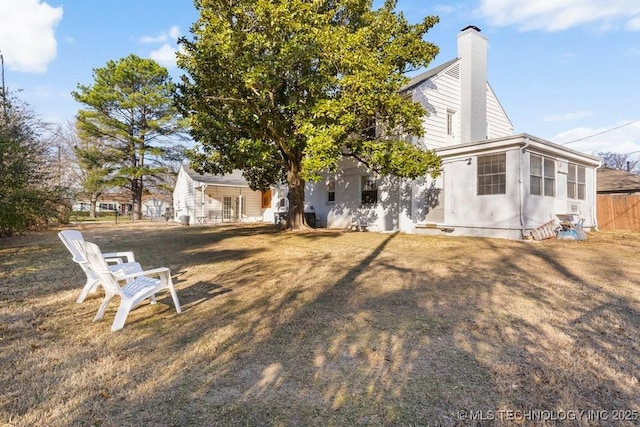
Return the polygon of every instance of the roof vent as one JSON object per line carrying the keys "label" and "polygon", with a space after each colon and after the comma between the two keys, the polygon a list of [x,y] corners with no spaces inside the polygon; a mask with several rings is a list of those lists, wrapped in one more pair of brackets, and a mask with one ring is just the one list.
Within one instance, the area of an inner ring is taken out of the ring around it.
{"label": "roof vent", "polygon": [[481,31],[477,26],[469,25],[461,30],[462,33],[468,29],[472,29],[478,32],[482,32]]}
{"label": "roof vent", "polygon": [[456,79],[459,79],[459,64],[455,64],[455,65],[446,71],[446,74]]}

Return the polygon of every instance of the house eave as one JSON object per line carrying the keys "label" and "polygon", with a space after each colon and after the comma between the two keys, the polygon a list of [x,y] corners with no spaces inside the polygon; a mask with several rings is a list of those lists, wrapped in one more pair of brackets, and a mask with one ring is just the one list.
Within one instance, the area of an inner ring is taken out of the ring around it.
{"label": "house eave", "polygon": [[460,144],[448,147],[437,148],[435,151],[440,157],[445,158],[502,151],[527,146],[530,151],[535,151],[543,154],[547,154],[557,158],[574,161],[578,163],[595,167],[600,166],[601,162],[600,158],[577,151],[568,148],[534,136],[525,133],[517,135],[514,135]]}

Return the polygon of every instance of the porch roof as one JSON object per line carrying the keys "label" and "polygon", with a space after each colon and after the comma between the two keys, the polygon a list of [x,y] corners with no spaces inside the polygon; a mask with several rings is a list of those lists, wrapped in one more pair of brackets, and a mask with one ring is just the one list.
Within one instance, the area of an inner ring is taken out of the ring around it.
{"label": "porch roof", "polygon": [[238,187],[249,188],[249,183],[243,178],[241,170],[235,170],[230,174],[221,175],[207,174],[199,174],[187,166],[183,166],[185,173],[196,182],[203,184],[210,185],[233,187]]}

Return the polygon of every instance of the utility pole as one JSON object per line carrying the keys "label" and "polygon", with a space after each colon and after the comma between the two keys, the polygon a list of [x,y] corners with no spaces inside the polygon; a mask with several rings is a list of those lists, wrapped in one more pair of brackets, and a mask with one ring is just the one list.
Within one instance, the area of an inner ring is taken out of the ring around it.
{"label": "utility pole", "polygon": [[4,60],[1,50],[0,52],[0,66],[1,72],[2,98],[3,116],[3,120],[6,120],[7,116],[7,107],[6,90],[5,85],[4,64]]}

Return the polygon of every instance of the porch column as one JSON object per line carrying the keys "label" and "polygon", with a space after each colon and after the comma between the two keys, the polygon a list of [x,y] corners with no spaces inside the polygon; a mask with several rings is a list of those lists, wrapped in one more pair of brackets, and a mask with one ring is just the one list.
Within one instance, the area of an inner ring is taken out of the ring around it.
{"label": "porch column", "polygon": [[205,214],[205,210],[204,205],[205,207],[205,198],[206,194],[207,184],[204,184],[201,188],[202,193],[201,194],[201,215],[202,217],[206,216]]}

